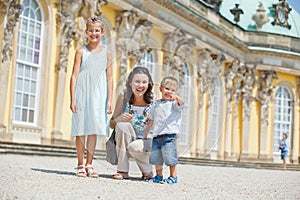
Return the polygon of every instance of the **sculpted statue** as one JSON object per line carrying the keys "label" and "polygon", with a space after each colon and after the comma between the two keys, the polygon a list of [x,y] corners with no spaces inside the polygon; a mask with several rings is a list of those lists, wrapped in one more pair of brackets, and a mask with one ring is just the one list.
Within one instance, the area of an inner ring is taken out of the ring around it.
{"label": "sculpted statue", "polygon": [[272,85],[272,82],[274,79],[278,79],[278,76],[276,72],[272,70],[273,71],[262,71],[258,81],[259,83],[257,94],[257,99],[263,106],[268,104],[272,94],[275,87],[275,86]]}
{"label": "sculpted statue", "polygon": [[121,72],[120,82],[125,81],[128,62],[128,57],[132,57],[136,64],[141,64],[141,59],[144,53],[148,53],[151,49],[149,43],[149,35],[152,28],[152,23],[149,21],[144,19],[140,19],[136,10],[128,10],[119,13],[116,17],[116,24],[115,29],[117,33],[116,45],[120,60]]}
{"label": "sculpted statue", "polygon": [[261,110],[262,115],[261,117],[262,123],[267,125],[268,123],[268,105],[272,95],[275,86],[272,85],[272,81],[275,79],[278,79],[278,76],[276,72],[274,71],[262,71],[259,78],[259,83],[258,88],[257,95],[256,99],[261,103],[261,107],[262,111]]}
{"label": "sculpted statue", "polygon": [[102,6],[107,4],[108,3],[107,0],[96,0],[98,1],[92,0],[82,0],[82,6],[79,11],[79,14],[77,15],[84,17],[86,19],[97,16],[101,16],[102,12],[101,6],[102,8]]}
{"label": "sculpted statue", "polygon": [[79,10],[82,2],[80,0],[74,1],[76,0],[65,0],[55,4],[58,7],[59,11],[56,15],[56,19],[58,31],[58,33],[60,40],[60,55],[59,59],[58,68],[60,70],[64,69],[65,70],[67,69],[69,48],[71,47],[71,43],[76,37],[76,22],[75,20],[76,14]]}
{"label": "sculpted statue", "polygon": [[6,22],[3,35],[4,36],[3,40],[2,49],[2,63],[11,59],[12,53],[12,44],[14,35],[14,31],[17,23],[19,20],[21,9],[21,1],[19,0],[14,1],[16,0],[5,1],[1,0],[0,2],[1,10],[2,14],[6,15]]}
{"label": "sculpted statue", "polygon": [[[171,74],[176,77],[179,78],[180,82],[183,83],[183,79],[184,73],[182,69],[183,69],[183,65],[186,63],[192,63],[192,59],[191,57],[193,54],[192,48],[196,45],[195,39],[191,37],[188,37],[183,31],[179,29],[175,29],[173,32],[166,34],[164,43],[163,44],[164,57],[163,64],[164,62],[163,69],[163,70],[165,74]],[[170,69],[175,69],[175,72],[174,70]]]}
{"label": "sculpted statue", "polygon": [[[222,69],[221,62],[226,58],[221,54],[216,54],[212,53],[209,49],[203,49],[198,55],[198,62],[197,66],[198,76],[198,86],[199,92],[201,96],[201,103],[202,101],[202,97],[205,92],[209,93],[210,98],[209,99],[211,100],[215,93],[216,83],[216,78],[221,75],[221,67]],[[202,103],[199,105],[202,106]],[[210,101],[209,104],[210,106]]]}

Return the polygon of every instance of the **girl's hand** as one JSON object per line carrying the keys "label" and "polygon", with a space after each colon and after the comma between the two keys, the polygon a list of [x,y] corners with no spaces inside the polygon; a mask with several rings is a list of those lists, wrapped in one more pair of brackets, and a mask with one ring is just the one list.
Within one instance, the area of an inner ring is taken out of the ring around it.
{"label": "girl's hand", "polygon": [[108,102],[108,109],[107,114],[112,114],[112,104],[109,100]]}
{"label": "girl's hand", "polygon": [[71,111],[74,113],[78,112],[77,111],[77,105],[75,103],[71,102],[70,107]]}
{"label": "girl's hand", "polygon": [[123,114],[116,118],[115,120],[117,123],[120,122],[130,122],[133,117],[133,115],[128,113],[123,113]]}

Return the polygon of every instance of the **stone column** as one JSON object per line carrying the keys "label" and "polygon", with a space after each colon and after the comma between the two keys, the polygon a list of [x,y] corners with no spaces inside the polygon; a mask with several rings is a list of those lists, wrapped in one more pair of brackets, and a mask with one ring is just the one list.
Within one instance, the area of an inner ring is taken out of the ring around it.
{"label": "stone column", "polygon": [[300,140],[299,138],[300,128],[299,124],[300,124],[300,105],[295,103],[294,110],[294,118],[293,127],[294,127],[292,131],[293,135],[292,138],[293,144],[290,145],[293,145],[292,154],[292,155],[291,159],[294,164],[299,164],[299,149],[300,143],[299,145]]}
{"label": "stone column", "polygon": [[239,119],[240,119],[239,115],[241,102],[237,104],[235,102],[234,107],[234,114],[233,118],[232,133],[232,144],[231,153],[232,151],[231,159],[235,160],[239,160],[240,154],[240,131],[241,133]]}
{"label": "stone column", "polygon": [[0,63],[0,103],[1,101],[0,108],[0,133],[6,133],[7,124],[6,117],[8,113],[6,106],[6,101],[8,96],[7,91],[8,93],[8,87],[9,77],[11,66],[12,48],[13,50],[15,38],[14,40],[16,25],[19,20],[21,8],[21,0],[16,0],[14,1],[1,1],[0,4],[1,9],[1,13],[4,17],[3,18],[3,23],[6,18],[6,24],[5,22],[2,41],[1,54],[2,55]]}
{"label": "stone column", "polygon": [[207,116],[206,108],[207,102],[207,95],[205,94],[201,97],[199,98],[203,98],[203,104],[200,108],[199,113],[198,130],[197,145],[196,150],[197,154],[201,157],[204,157],[205,155],[205,146],[206,136],[207,126],[206,122]]}
{"label": "stone column", "polygon": [[232,110],[233,112],[232,106],[233,108],[232,103],[227,101],[226,120],[225,140],[225,146],[224,150],[225,152],[225,156],[226,158],[230,158],[231,157],[232,149],[231,151],[232,141],[232,125],[233,117]]}
{"label": "stone column", "polygon": [[[259,121],[259,115],[257,111],[257,102],[253,101],[250,105],[251,109],[250,110],[251,116],[250,114],[249,118],[243,116],[242,127],[242,152],[241,159],[245,160],[249,160],[257,159],[258,157],[259,139],[258,135],[259,131],[259,124],[258,119]],[[245,114],[244,112],[243,115]]]}
{"label": "stone column", "polygon": [[58,42],[59,40],[58,49],[59,49],[58,54],[58,62],[56,67],[57,73],[57,84],[55,102],[56,100],[55,111],[54,125],[51,139],[54,140],[58,139],[62,139],[63,134],[61,128],[62,130],[62,126],[63,106],[65,101],[66,77],[67,70],[69,63],[69,49],[71,48],[73,40],[76,38],[76,22],[75,18],[76,14],[81,8],[79,2],[75,1],[62,1],[56,4],[58,8],[58,12],[56,15],[56,19],[58,31]]}

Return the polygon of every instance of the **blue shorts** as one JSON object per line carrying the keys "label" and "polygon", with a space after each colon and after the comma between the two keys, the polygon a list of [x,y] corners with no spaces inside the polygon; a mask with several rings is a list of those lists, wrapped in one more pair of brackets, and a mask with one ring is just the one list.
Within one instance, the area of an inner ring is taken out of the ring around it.
{"label": "blue shorts", "polygon": [[174,166],[178,164],[177,146],[176,145],[177,138],[176,134],[164,134],[166,135],[161,135],[157,137],[154,137],[152,143],[152,149],[150,157],[150,164],[162,166],[164,162],[167,166]]}
{"label": "blue shorts", "polygon": [[281,153],[281,159],[284,159],[288,157],[288,152],[286,151],[282,152]]}

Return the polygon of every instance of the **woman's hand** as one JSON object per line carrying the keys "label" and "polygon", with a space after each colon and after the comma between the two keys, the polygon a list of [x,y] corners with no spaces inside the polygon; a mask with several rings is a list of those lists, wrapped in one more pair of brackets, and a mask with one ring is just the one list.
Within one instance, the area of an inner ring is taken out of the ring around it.
{"label": "woman's hand", "polygon": [[128,113],[124,113],[122,114],[116,118],[115,117],[115,121],[116,123],[121,122],[130,122],[133,117],[133,115]]}

